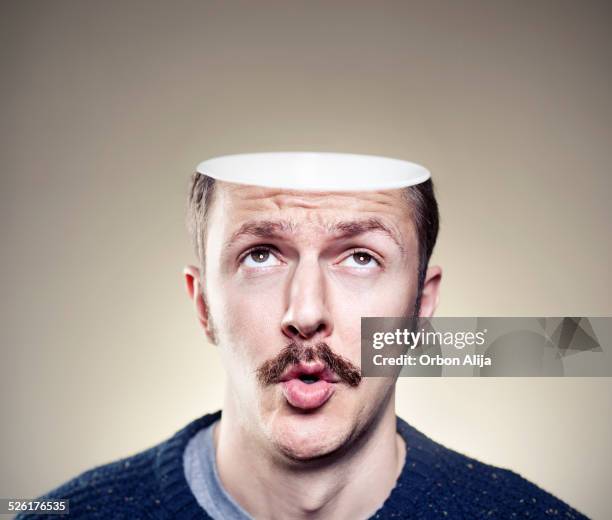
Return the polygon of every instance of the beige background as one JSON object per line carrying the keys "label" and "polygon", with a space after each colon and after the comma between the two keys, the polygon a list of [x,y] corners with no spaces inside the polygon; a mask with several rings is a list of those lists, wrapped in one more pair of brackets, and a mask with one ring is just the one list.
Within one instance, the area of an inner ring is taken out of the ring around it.
{"label": "beige background", "polygon": [[[187,179],[198,160],[223,153],[272,150],[326,150],[390,155],[422,163],[433,171],[441,206],[442,226],[434,261],[445,267],[440,315],[611,316],[610,174],[612,114],[611,87],[610,3],[572,1],[496,2],[282,2],[11,1],[1,3],[1,206],[1,457],[0,496],[35,496],[86,469],[158,443],[195,417],[221,406],[223,375],[215,349],[205,344],[183,290],[181,267],[194,259],[183,224]],[[612,476],[612,381],[608,379],[543,379],[433,380],[401,380],[398,385],[398,413],[438,441],[489,463],[511,468],[595,518],[612,518],[609,487]]]}

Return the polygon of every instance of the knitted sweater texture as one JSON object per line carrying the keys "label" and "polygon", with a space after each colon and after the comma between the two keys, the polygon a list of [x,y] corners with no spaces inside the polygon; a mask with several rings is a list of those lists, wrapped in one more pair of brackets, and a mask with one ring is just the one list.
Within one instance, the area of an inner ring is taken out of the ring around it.
{"label": "knitted sweater texture", "polygon": [[[398,417],[397,430],[406,442],[407,451],[405,464],[393,490],[372,519],[464,519],[469,520],[488,519],[546,519],[571,520],[587,518],[568,505],[511,471],[485,464],[444,447],[429,438]],[[221,410],[195,420],[166,441],[138,454],[88,471],[40,498],[69,498],[69,514],[64,516],[69,519],[116,519],[120,520],[157,519],[206,519],[210,518],[197,502],[186,481],[183,466],[183,452],[190,438],[201,429],[220,418]],[[28,514],[16,518],[28,518],[44,516]]]}

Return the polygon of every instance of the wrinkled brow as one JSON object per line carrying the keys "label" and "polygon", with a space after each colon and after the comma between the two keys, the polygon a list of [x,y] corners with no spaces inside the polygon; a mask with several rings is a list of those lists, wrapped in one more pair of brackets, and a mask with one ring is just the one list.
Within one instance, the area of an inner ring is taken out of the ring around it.
{"label": "wrinkled brow", "polygon": [[382,232],[394,241],[399,248],[403,251],[403,248],[400,239],[393,230],[386,225],[379,219],[374,217],[373,217],[368,219],[352,221],[341,221],[335,222],[327,226],[328,232],[332,233],[339,238],[349,238],[363,234],[367,232],[374,231]]}
{"label": "wrinkled brow", "polygon": [[292,222],[285,220],[252,220],[242,224],[238,230],[232,234],[232,235],[225,245],[229,246],[240,237],[245,236],[252,236],[267,239],[277,238],[282,235],[291,233],[295,230],[295,226]]}
{"label": "wrinkled brow", "polygon": [[[369,232],[382,232],[394,241],[401,251],[405,251],[399,238],[395,232],[376,217],[365,219],[341,221],[332,222],[326,225],[325,229],[327,233],[332,235],[337,239],[345,239],[354,237]],[[252,236],[265,239],[272,239],[296,232],[297,227],[296,224],[290,221],[284,220],[253,220],[242,224],[238,230],[232,234],[226,245],[227,248],[235,241],[244,236]]]}

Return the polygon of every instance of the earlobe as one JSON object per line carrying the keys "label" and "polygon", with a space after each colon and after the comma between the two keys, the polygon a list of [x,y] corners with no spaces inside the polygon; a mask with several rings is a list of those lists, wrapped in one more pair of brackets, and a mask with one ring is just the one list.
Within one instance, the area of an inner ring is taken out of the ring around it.
{"label": "earlobe", "polygon": [[427,270],[421,296],[421,304],[419,312],[419,317],[429,318],[433,316],[438,305],[439,301],[439,291],[442,274],[442,269],[438,266],[431,266]]}

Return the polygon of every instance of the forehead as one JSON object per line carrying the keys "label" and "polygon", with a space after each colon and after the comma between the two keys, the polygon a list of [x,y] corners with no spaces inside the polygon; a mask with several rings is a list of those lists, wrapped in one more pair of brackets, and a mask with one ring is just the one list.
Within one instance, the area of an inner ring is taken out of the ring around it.
{"label": "forehead", "polygon": [[250,225],[262,221],[283,221],[289,223],[291,236],[308,235],[315,236],[328,234],[340,224],[345,226],[354,221],[365,221],[376,222],[391,232],[404,246],[409,247],[414,239],[414,232],[411,214],[411,209],[402,189],[375,191],[341,192],[323,192],[301,191],[241,185],[217,181],[208,223],[209,239],[214,235],[219,239],[226,240],[241,229],[245,224]]}
{"label": "forehead", "polygon": [[235,226],[255,219],[286,218],[296,223],[295,231],[299,231],[299,223],[326,226],[340,218],[353,217],[376,217],[390,225],[412,227],[410,207],[401,189],[374,191],[342,192],[328,192],[296,191],[234,184],[218,181],[215,190],[213,209],[222,215],[223,219],[228,225]]}

